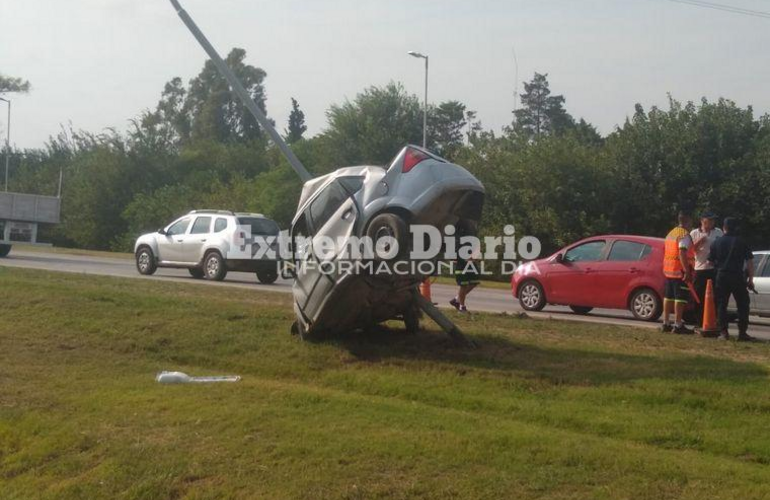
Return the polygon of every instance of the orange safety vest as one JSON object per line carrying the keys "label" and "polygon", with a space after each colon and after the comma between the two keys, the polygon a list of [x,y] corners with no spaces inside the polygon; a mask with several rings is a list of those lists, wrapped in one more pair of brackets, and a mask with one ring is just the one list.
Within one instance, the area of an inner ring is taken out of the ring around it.
{"label": "orange safety vest", "polygon": [[[676,279],[680,279],[684,277],[684,272],[679,255],[680,252],[679,243],[682,238],[689,237],[689,232],[685,229],[681,227],[676,227],[669,232],[665,240],[665,247],[663,267],[664,274],[667,278]],[[691,244],[687,252],[687,259],[690,269],[694,268],[695,255],[694,246]]]}

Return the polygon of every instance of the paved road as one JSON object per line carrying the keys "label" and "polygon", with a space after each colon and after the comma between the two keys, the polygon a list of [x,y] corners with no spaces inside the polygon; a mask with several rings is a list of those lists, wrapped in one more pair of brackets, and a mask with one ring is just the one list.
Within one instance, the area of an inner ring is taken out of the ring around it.
{"label": "paved road", "polygon": [[[172,269],[159,269],[155,275],[148,277],[139,275],[132,259],[73,255],[68,254],[36,251],[27,251],[14,247],[9,256],[0,260],[1,266],[40,269],[44,270],[143,279],[174,281],[211,286],[239,287],[269,292],[290,293],[290,281],[279,279],[274,285],[259,285],[255,275],[250,273],[230,272],[224,282],[212,282],[205,280],[193,279],[186,270]],[[566,307],[556,306],[549,306],[541,313],[527,313],[536,318],[549,318],[607,324],[613,324],[649,328],[656,328],[658,324],[635,321],[628,311],[596,309],[590,315],[580,316],[573,313]],[[479,288],[468,297],[468,305],[471,310],[502,313],[518,313],[523,311],[507,290]],[[455,288],[445,285],[433,285],[432,292],[433,300],[441,306],[449,307],[447,302],[454,296]],[[757,322],[752,325],[752,334],[764,339],[770,340],[770,321],[754,318]]]}

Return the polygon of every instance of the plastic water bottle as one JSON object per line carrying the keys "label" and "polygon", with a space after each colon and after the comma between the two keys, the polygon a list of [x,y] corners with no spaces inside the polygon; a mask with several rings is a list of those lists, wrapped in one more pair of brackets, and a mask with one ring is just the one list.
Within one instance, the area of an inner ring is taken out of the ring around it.
{"label": "plastic water bottle", "polygon": [[241,376],[214,376],[192,377],[182,372],[175,371],[175,372],[162,371],[156,375],[156,382],[163,384],[203,383],[228,382],[236,382],[240,380]]}

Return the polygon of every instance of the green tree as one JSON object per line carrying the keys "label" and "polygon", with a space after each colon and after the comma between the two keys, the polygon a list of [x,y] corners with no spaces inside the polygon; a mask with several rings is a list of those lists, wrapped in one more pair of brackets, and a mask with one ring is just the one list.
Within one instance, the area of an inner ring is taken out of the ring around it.
{"label": "green tree", "polygon": [[552,95],[546,74],[536,73],[530,82],[524,82],[524,92],[519,95],[522,107],[514,111],[513,131],[532,139],[538,139],[542,136],[553,135],[559,135],[574,127],[575,122],[571,115],[564,109],[565,99],[562,95]]}
{"label": "green tree", "polygon": [[17,77],[11,77],[0,74],[0,96],[9,93],[27,93],[31,87],[30,82]]}
{"label": "green tree", "polygon": [[292,107],[288,121],[288,128],[286,131],[286,138],[287,142],[292,143],[296,142],[303,138],[303,135],[307,129],[305,122],[305,114],[299,107],[297,100],[292,97],[291,100]]}
{"label": "green tree", "polygon": [[[220,75],[213,62],[207,60],[201,73],[190,81],[182,109],[190,114],[192,136],[197,139],[208,139],[224,142],[247,141],[262,137],[259,125],[249,111],[231,91],[225,78]],[[230,51],[225,61],[241,82],[252,99],[262,111],[266,113],[265,104],[266,97],[263,83],[267,73],[263,70],[245,63],[246,51],[240,48],[235,48]],[[179,92],[175,90],[175,96]]]}
{"label": "green tree", "polygon": [[697,105],[691,102],[683,104],[670,98],[667,111],[654,107],[647,112],[638,104],[632,118],[608,138],[604,154],[616,199],[607,204],[613,225],[620,230],[642,234],[663,235],[673,223],[676,211],[681,208],[700,210],[708,208],[724,216],[731,215],[745,219],[747,232],[758,241],[766,240],[770,235],[766,222],[768,187],[762,180],[770,170],[767,154],[767,119],[755,120],[751,107],[743,109],[725,98],[712,103],[704,99]]}
{"label": "green tree", "polygon": [[428,133],[429,147],[440,155],[451,158],[463,144],[463,130],[466,124],[466,106],[458,101],[446,101],[434,107],[429,107]]}
{"label": "green tree", "polygon": [[386,164],[407,143],[422,143],[422,112],[419,100],[416,96],[407,94],[401,84],[391,83],[383,87],[372,86],[357,95],[352,102],[348,101],[340,105],[332,105],[327,113],[328,126],[324,133],[326,150],[330,155],[331,162],[339,166],[367,163],[372,164]]}

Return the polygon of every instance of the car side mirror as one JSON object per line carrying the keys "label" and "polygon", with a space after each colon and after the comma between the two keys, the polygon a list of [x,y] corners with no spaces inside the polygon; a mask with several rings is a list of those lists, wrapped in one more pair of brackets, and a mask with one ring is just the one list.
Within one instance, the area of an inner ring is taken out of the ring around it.
{"label": "car side mirror", "polygon": [[157,230],[157,233],[161,235],[166,235],[167,233],[165,229],[163,228],[161,228]]}
{"label": "car side mirror", "polygon": [[565,262],[563,254],[560,253],[556,255],[555,259],[554,259],[556,263],[560,264],[564,264]]}

